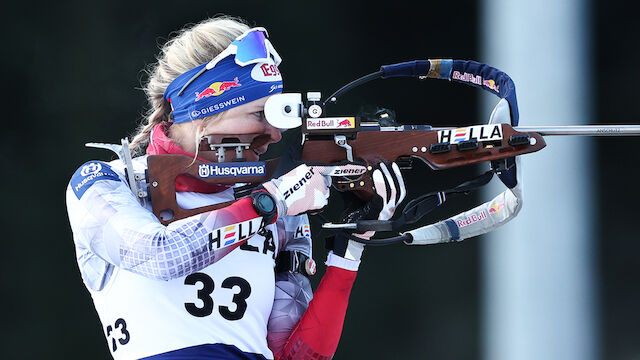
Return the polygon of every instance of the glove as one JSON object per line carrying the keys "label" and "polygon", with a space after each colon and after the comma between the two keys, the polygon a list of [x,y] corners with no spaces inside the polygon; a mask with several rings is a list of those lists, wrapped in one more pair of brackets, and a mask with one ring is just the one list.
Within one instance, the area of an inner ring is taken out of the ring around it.
{"label": "glove", "polygon": [[265,182],[262,186],[275,198],[279,216],[285,214],[289,216],[296,215],[309,211],[318,210],[327,205],[329,194],[329,188],[331,184],[330,176],[343,176],[346,174],[362,174],[367,170],[364,166],[352,164],[336,166],[309,166],[302,164],[278,178]]}
{"label": "glove", "polygon": [[[396,163],[391,163],[392,174],[384,163],[380,163],[380,170],[375,170],[372,176],[377,196],[382,200],[381,209],[378,214],[377,220],[388,220],[392,218],[397,207],[406,197],[406,188],[399,168]],[[355,234],[355,236],[369,240],[375,233],[374,231],[369,231],[363,234]],[[366,218],[361,218],[367,220]]]}
{"label": "glove", "polygon": [[[375,170],[372,176],[376,193],[373,199],[363,205],[358,206],[354,206],[355,199],[347,206],[348,210],[346,210],[342,217],[342,222],[346,223],[361,220],[389,220],[393,215],[397,207],[404,199],[406,195],[406,188],[399,167],[394,163],[391,164],[392,172],[390,172],[385,164],[381,163],[380,168]],[[358,268],[362,253],[364,249],[364,244],[351,240],[349,240],[345,232],[340,232],[333,238],[328,239],[327,244],[327,248],[331,250],[328,257],[327,266],[335,266],[354,271]],[[363,239],[369,239],[376,233],[373,231],[369,231],[363,234],[353,234]]]}

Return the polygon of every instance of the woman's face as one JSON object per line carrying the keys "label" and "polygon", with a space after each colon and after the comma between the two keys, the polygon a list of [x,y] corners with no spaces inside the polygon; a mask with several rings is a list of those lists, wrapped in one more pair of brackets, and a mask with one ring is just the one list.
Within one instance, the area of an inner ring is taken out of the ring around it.
{"label": "woman's face", "polygon": [[[281,134],[279,129],[274,127],[268,123],[264,115],[264,105],[268,97],[265,97],[249,103],[235,107],[224,112],[221,118],[209,122],[204,129],[203,135],[242,135],[247,134],[268,135],[268,141],[258,148],[254,149],[254,152],[245,152],[245,156],[248,161],[258,161],[259,155],[267,151],[268,144],[278,142],[281,138]],[[170,127],[169,135],[176,144],[186,151],[195,154],[195,138],[197,130],[203,126],[202,119],[187,123],[175,124]],[[217,160],[216,152],[199,152],[199,157],[213,161]]]}

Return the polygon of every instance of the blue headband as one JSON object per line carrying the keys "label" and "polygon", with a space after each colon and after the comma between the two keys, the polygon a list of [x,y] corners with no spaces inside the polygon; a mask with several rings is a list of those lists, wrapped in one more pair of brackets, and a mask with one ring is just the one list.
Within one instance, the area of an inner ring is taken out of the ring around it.
{"label": "blue headband", "polygon": [[256,100],[283,91],[283,82],[279,70],[272,60],[244,66],[237,65],[233,56],[228,56],[216,64],[212,69],[205,71],[190,84],[186,88],[182,94],[178,95],[184,85],[208,64],[203,64],[182,74],[172,81],[164,93],[164,99],[171,103],[174,123],[182,123],[206,117]]}

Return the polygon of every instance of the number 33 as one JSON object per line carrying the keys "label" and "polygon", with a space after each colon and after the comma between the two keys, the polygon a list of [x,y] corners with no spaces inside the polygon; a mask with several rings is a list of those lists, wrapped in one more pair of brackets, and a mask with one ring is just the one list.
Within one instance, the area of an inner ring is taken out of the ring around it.
{"label": "number 33", "polygon": [[[197,291],[197,297],[203,302],[203,306],[199,307],[194,303],[189,302],[184,304],[185,308],[189,314],[198,317],[204,317],[212,314],[214,307],[214,303],[211,295],[215,288],[214,280],[208,275],[204,273],[197,272],[189,275],[185,278],[184,285],[196,285],[198,282],[203,284],[202,288]],[[223,280],[221,288],[232,289],[237,285],[241,292],[234,294],[232,301],[236,304],[236,311],[230,311],[229,307],[221,305],[217,307],[221,316],[227,320],[238,320],[242,318],[247,308],[246,299],[251,295],[251,287],[247,280],[239,277],[230,277]]]}

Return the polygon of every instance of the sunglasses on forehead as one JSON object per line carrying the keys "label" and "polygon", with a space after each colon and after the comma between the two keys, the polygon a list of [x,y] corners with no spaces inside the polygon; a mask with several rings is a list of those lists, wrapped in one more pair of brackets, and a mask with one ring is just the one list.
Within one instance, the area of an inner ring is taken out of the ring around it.
{"label": "sunglasses on forehead", "polygon": [[179,92],[178,96],[182,95],[186,88],[201,75],[208,70],[212,69],[222,60],[231,55],[235,55],[235,60],[236,64],[243,67],[252,64],[263,62],[268,62],[272,55],[276,65],[280,64],[282,60],[271,43],[268,39],[268,34],[265,28],[261,27],[256,27],[246,31],[235,39],[228,47],[215,57],[203,68],[188,81],[184,85]]}

